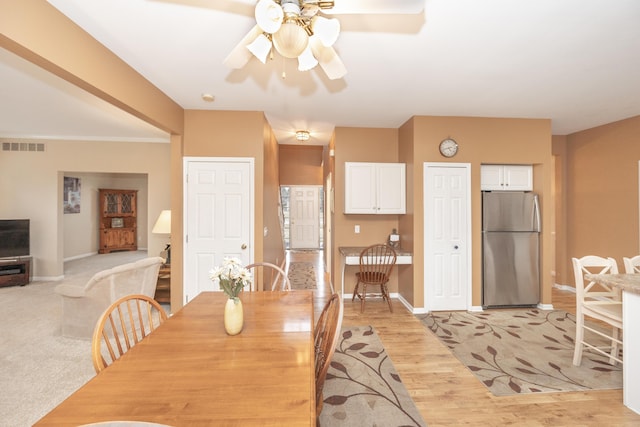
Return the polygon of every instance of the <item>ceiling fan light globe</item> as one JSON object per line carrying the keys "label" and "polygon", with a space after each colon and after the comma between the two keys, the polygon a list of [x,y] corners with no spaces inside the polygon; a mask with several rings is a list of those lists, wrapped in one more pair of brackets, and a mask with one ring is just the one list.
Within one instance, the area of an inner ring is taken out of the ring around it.
{"label": "ceiling fan light globe", "polygon": [[332,46],[336,42],[340,32],[340,24],[338,20],[334,18],[328,19],[321,16],[313,16],[311,27],[315,36],[317,36],[324,46]]}
{"label": "ceiling fan light globe", "polygon": [[287,58],[296,58],[301,55],[308,45],[309,37],[304,29],[294,22],[285,22],[277,32],[273,36],[273,43],[277,51],[283,56]]}
{"label": "ceiling fan light globe", "polygon": [[307,71],[312,69],[318,65],[318,60],[314,57],[309,44],[307,47],[298,58],[298,71]]}
{"label": "ceiling fan light globe", "polygon": [[255,16],[258,26],[265,32],[272,34],[278,31],[281,27],[284,16],[284,12],[281,6],[272,0],[260,0],[256,6],[255,11]]}
{"label": "ceiling fan light globe", "polygon": [[271,42],[264,34],[260,34],[251,44],[247,45],[247,49],[257,58],[264,64],[265,64],[270,51],[272,46]]}

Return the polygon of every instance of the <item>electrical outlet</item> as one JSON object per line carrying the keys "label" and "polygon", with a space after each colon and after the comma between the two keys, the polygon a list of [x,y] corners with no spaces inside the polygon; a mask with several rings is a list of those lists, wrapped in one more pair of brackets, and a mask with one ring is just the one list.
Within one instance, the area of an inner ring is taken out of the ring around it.
{"label": "electrical outlet", "polygon": [[360,233],[360,225],[355,225],[354,230],[355,233],[358,234]]}

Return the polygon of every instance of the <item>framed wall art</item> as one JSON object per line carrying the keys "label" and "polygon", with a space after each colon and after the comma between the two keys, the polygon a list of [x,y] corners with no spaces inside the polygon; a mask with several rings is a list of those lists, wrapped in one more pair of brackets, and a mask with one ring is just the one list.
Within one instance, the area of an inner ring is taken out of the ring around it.
{"label": "framed wall art", "polygon": [[80,178],[68,177],[65,176],[63,186],[63,210],[64,214],[71,214],[80,213],[81,203],[81,185]]}

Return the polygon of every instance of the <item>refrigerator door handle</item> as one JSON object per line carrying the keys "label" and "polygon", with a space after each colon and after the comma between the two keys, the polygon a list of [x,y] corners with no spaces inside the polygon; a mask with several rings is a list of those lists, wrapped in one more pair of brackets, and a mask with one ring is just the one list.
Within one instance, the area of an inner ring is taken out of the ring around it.
{"label": "refrigerator door handle", "polygon": [[540,216],[539,203],[538,199],[538,195],[534,195],[533,204],[533,213],[532,211],[534,226],[535,224],[535,230],[533,231],[541,232]]}

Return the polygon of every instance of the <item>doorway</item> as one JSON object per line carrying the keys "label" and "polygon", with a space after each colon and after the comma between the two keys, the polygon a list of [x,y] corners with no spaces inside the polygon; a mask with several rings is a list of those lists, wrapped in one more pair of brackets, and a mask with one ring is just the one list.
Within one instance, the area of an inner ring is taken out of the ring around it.
{"label": "doorway", "polygon": [[290,249],[323,249],[323,235],[322,231],[324,223],[324,194],[322,186],[281,186],[281,200],[283,212],[283,223],[285,248]]}
{"label": "doorway", "polygon": [[424,234],[425,249],[424,306],[428,311],[449,310],[465,310],[471,307],[471,271],[470,267],[471,251],[471,229],[470,164],[444,163],[424,163]]}

